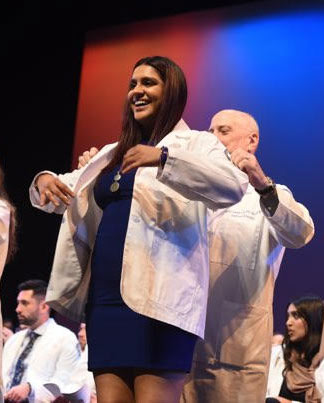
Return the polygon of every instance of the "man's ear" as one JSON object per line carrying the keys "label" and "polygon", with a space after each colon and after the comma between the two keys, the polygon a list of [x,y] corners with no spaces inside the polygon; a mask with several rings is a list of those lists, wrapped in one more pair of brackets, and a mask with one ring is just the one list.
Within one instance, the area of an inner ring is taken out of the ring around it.
{"label": "man's ear", "polygon": [[249,139],[248,152],[249,152],[253,154],[256,152],[259,142],[259,136],[257,132],[253,132],[249,135]]}
{"label": "man's ear", "polygon": [[43,311],[49,311],[50,307],[49,306],[45,301],[44,299],[41,303],[42,312]]}

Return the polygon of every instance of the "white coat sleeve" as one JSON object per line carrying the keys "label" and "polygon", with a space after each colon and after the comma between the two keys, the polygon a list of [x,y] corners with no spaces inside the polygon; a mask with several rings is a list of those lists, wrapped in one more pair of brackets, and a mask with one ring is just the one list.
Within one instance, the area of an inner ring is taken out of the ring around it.
{"label": "white coat sleeve", "polygon": [[215,210],[228,207],[240,201],[246,191],[248,184],[248,178],[246,174],[233,165],[231,161],[226,157],[225,148],[218,140],[215,136],[207,132],[200,132],[189,145],[188,150],[169,148],[168,157],[163,169],[159,169],[157,177],[163,183],[179,193],[186,198],[192,200],[201,201],[210,209]]}
{"label": "white coat sleeve", "polygon": [[30,186],[29,191],[30,199],[32,206],[48,213],[52,213],[63,214],[66,209],[66,205],[58,199],[59,205],[57,208],[52,202],[46,204],[45,206],[40,206],[40,195],[35,185],[37,178],[42,174],[47,173],[56,177],[76,193],[80,188],[84,182],[88,180],[94,170],[100,171],[108,164],[114,149],[118,143],[114,143],[105,146],[84,166],[81,168],[68,173],[58,175],[50,171],[42,171],[35,176]]}
{"label": "white coat sleeve", "polygon": [[317,388],[321,395],[321,402],[324,403],[324,361],[323,359],[320,365],[315,371],[315,383]]}
{"label": "white coat sleeve", "polygon": [[309,242],[314,237],[314,224],[307,209],[300,203],[295,200],[290,190],[286,187],[281,185],[277,185],[277,190],[279,201],[278,207],[272,217],[260,201],[261,208],[265,216],[271,224],[272,234],[282,246],[289,248],[300,248]]}
{"label": "white coat sleeve", "polygon": [[267,388],[267,392],[266,397],[275,397],[279,395],[280,390],[283,380],[282,372],[284,367],[284,363],[282,349],[281,345],[272,346],[269,368]]}
{"label": "white coat sleeve", "polygon": [[52,202],[50,202],[43,206],[40,206],[40,195],[36,186],[36,181],[39,176],[43,174],[50,174],[56,177],[66,185],[67,185],[72,191],[82,171],[82,169],[78,170],[72,171],[74,172],[57,175],[56,173],[49,171],[42,171],[37,174],[34,178],[30,186],[29,191],[30,200],[33,207],[37,208],[45,212],[50,213],[63,214],[66,208],[66,206],[61,200],[57,199],[60,205],[56,207]]}

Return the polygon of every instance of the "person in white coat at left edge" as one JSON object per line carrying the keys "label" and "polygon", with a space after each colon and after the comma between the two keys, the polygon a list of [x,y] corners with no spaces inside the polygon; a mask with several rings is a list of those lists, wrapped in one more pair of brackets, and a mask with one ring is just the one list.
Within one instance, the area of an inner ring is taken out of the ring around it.
{"label": "person in white coat at left edge", "polygon": [[[4,173],[2,168],[0,165],[0,278],[1,278],[5,265],[12,259],[16,251],[16,210],[10,201],[4,185]],[[3,395],[2,372],[1,366],[2,362],[2,355],[3,341],[4,343],[2,332],[2,321],[1,308],[0,311],[0,403],[3,402]]]}
{"label": "person in white coat at left edge", "polygon": [[[157,56],[142,59],[135,64],[128,93],[121,136],[118,143],[107,145],[82,169],[59,176],[45,171],[37,175],[30,188],[30,194],[32,205],[47,212],[64,213],[59,235],[47,297],[47,301],[54,309],[76,321],[82,321],[88,292],[92,254],[99,224],[103,215],[94,198],[94,189],[102,174],[120,165],[114,180],[106,184],[114,192],[130,172],[136,169],[126,234],[123,251],[120,286],[122,300],[132,311],[168,326],[204,338],[209,272],[207,221],[207,209],[220,210],[240,201],[248,185],[248,177],[234,165],[240,163],[232,156],[233,163],[226,156],[224,146],[210,133],[191,130],[181,118],[186,103],[187,93],[185,78],[180,68],[168,58]],[[153,372],[146,368],[146,375],[127,371],[113,373],[114,380],[118,377],[118,385],[123,385],[125,401],[133,401],[134,397],[124,381],[125,374],[132,377],[138,401],[145,402],[149,392],[151,400],[173,402],[179,399],[186,372],[191,369],[180,369],[173,366]],[[103,402],[107,393],[111,394],[117,384],[112,379],[111,369],[95,374],[98,399]],[[89,360],[91,360],[91,345],[89,340]]]}

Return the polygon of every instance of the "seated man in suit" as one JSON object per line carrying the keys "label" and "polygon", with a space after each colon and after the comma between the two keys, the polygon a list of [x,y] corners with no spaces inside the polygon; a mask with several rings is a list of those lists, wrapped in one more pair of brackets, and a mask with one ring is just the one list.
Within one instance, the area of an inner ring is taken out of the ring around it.
{"label": "seated man in suit", "polygon": [[25,401],[34,402],[52,402],[62,394],[72,394],[83,388],[83,379],[71,381],[72,377],[80,364],[80,349],[78,341],[74,333],[68,329],[57,324],[54,319],[50,318],[50,309],[45,300],[47,284],[41,280],[30,280],[20,284],[16,310],[20,324],[26,325],[25,329],[17,332],[5,343],[3,355],[3,377],[6,401],[15,402]]}

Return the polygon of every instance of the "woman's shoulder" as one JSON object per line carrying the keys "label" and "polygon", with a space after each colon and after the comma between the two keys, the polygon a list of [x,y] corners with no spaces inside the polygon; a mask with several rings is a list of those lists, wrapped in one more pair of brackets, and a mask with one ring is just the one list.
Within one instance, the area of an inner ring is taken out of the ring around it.
{"label": "woman's shoulder", "polygon": [[197,130],[188,128],[186,129],[183,128],[179,129],[175,128],[171,133],[169,133],[167,137],[175,137],[183,139],[188,141],[193,144],[195,143],[211,145],[220,145],[220,147],[225,148],[215,135],[207,131]]}
{"label": "woman's shoulder", "polygon": [[225,148],[225,147],[218,139],[215,135],[210,132],[206,131],[190,130],[190,147],[196,149],[209,151],[213,150],[217,150],[223,152],[224,152]]}
{"label": "woman's shoulder", "polygon": [[210,132],[205,130],[201,130],[191,129],[183,119],[181,119],[174,128],[159,144],[168,143],[172,144],[175,140],[180,143],[186,144],[188,150],[196,151],[201,152],[207,152],[215,149],[220,150],[223,152],[225,149],[224,145],[220,142],[216,136]]}

